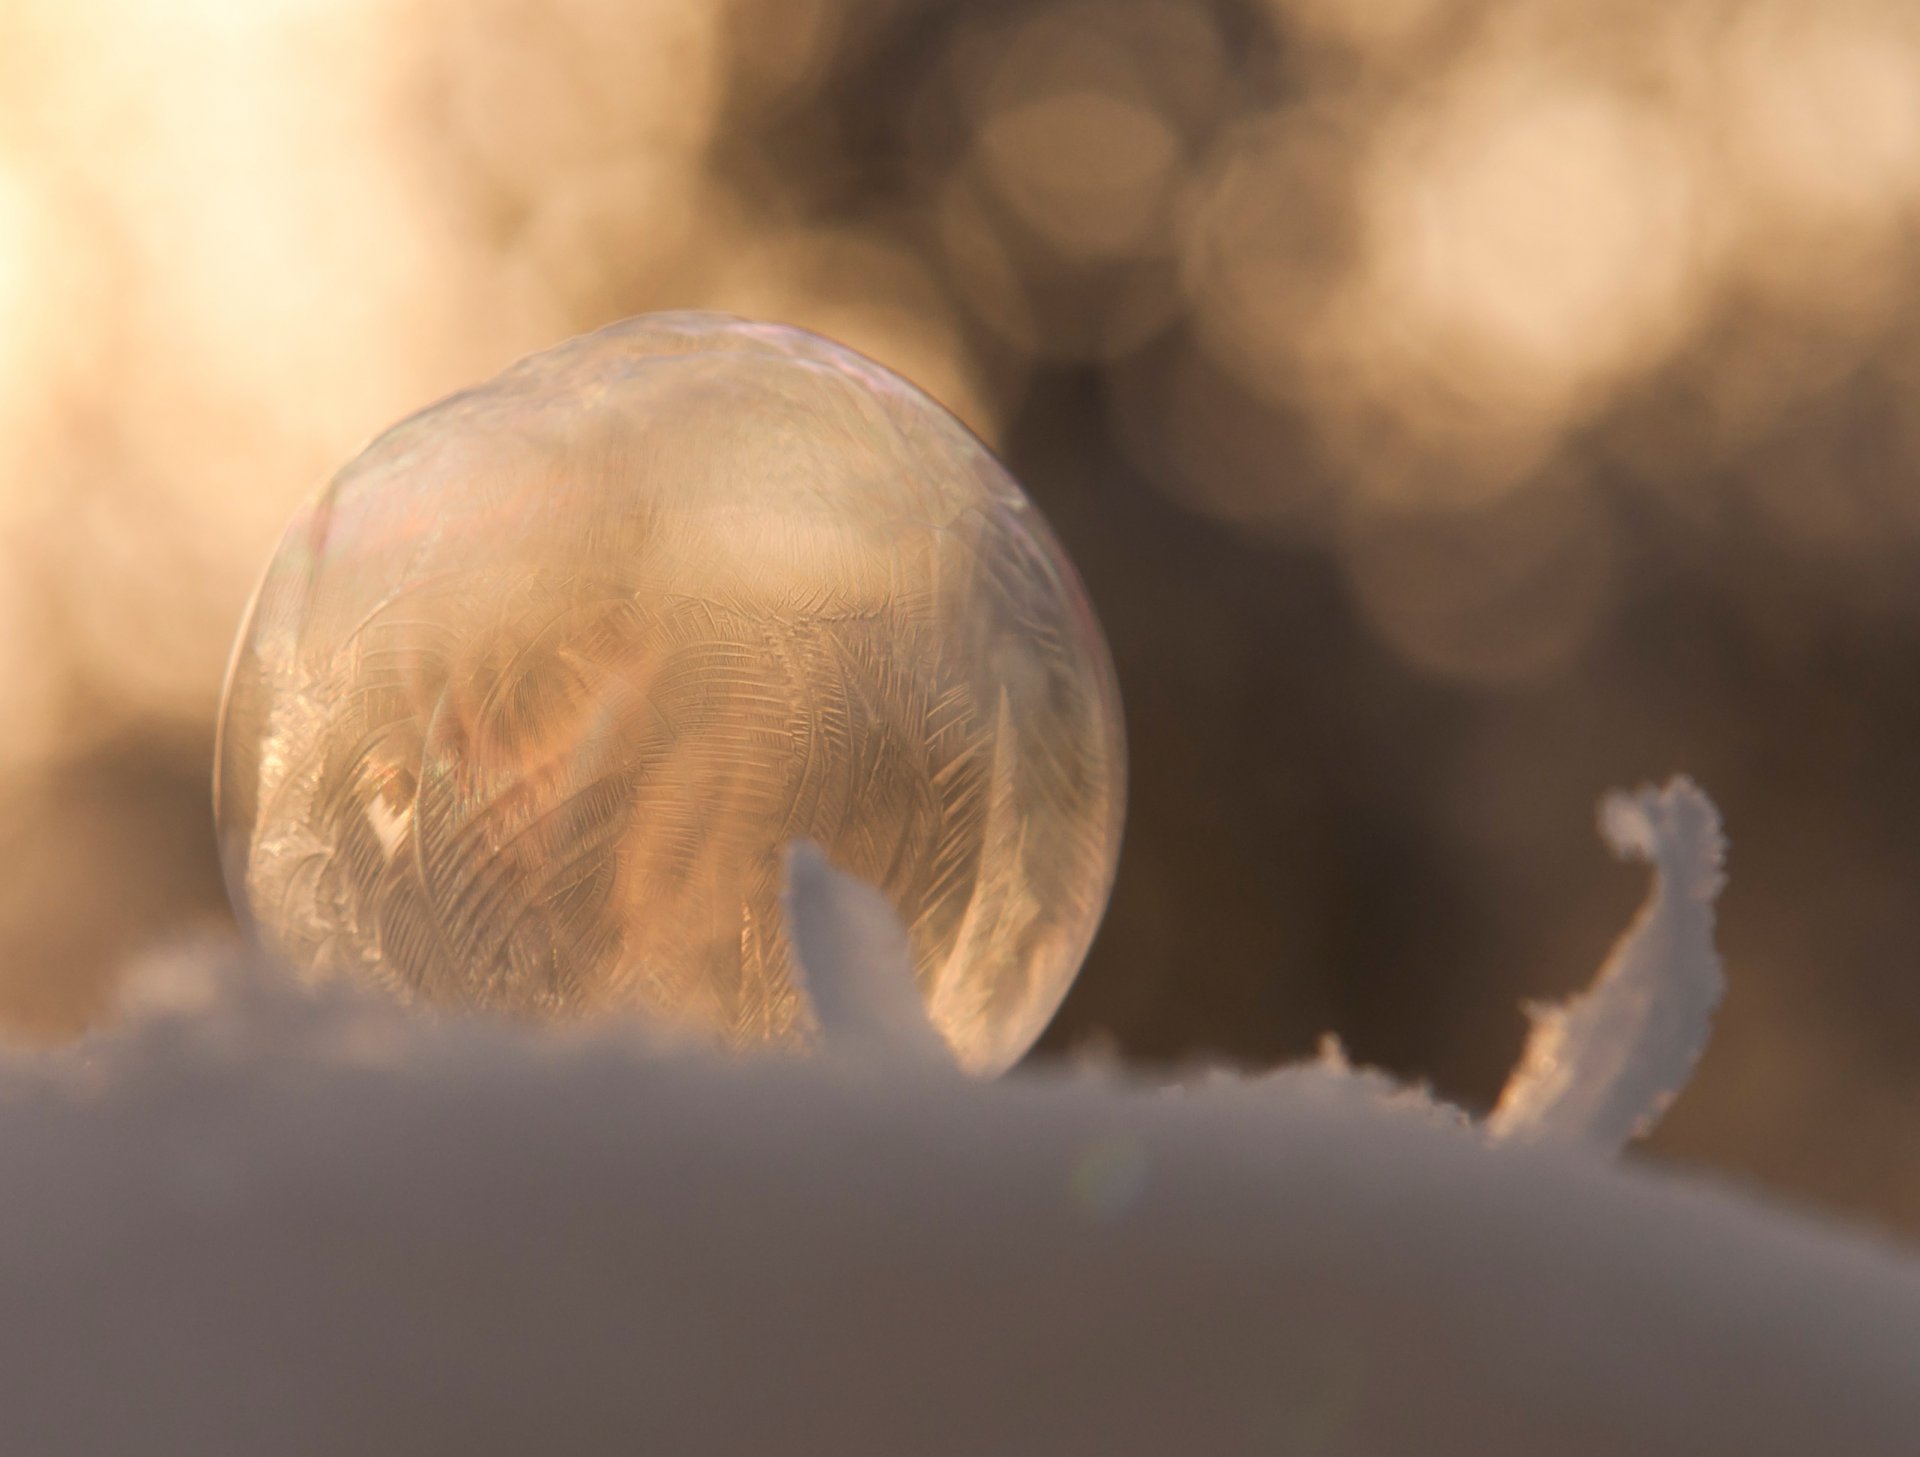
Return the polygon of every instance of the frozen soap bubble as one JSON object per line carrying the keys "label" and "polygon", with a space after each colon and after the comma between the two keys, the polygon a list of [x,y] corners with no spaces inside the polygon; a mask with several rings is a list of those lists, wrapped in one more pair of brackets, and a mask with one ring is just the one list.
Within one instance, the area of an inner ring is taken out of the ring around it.
{"label": "frozen soap bubble", "polygon": [[883,891],[909,927],[918,982],[934,1022],[966,1067],[996,1072],[1020,1057],[1055,1011],[1085,954],[1110,888],[1122,818],[1124,753],[1115,682],[1100,631],[1074,572],[1030,503],[985,447],[939,405],[888,370],[810,333],[716,316],[672,313],[630,320],[536,356],[393,427],[350,463],[290,525],[240,633],[222,712],[215,804],[221,851],[236,901],[269,945],[302,969],[380,982],[415,1000],[553,1018],[635,1009],[744,1045],[806,1039],[813,1027],[794,985],[779,901],[783,846],[804,837]]}

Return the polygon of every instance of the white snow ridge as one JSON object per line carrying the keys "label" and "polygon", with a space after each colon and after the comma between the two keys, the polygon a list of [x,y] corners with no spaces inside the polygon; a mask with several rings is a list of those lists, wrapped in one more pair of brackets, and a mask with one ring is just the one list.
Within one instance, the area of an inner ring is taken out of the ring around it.
{"label": "white snow ridge", "polygon": [[833,868],[818,845],[798,840],[787,849],[787,889],[782,901],[802,988],[814,1008],[826,1046],[834,1053],[951,1067],[952,1056],[929,1020],[914,980],[907,931],[877,888]]}
{"label": "white snow ridge", "polygon": [[1691,781],[1680,777],[1664,788],[1609,795],[1601,808],[1601,831],[1617,854],[1649,860],[1655,870],[1654,892],[1587,992],[1562,1006],[1530,1007],[1533,1028],[1522,1058],[1488,1124],[1502,1138],[1573,1140],[1612,1150],[1647,1130],[1685,1085],[1709,1037],[1711,1018],[1723,995],[1724,978],[1713,940],[1714,902],[1723,883],[1724,841],[1716,809]]}
{"label": "white snow ridge", "polygon": [[1505,1141],[1332,1058],[1267,1077],[1205,1077],[1170,1095],[1116,1071],[1031,1068],[995,1083],[918,1071],[938,1050],[912,1002],[903,935],[890,913],[807,851],[795,852],[790,910],[828,1054],[724,1057],[620,1024],[565,1034],[482,1020],[429,1020],[383,1001],[302,990],[271,968],[236,959],[228,975],[173,976],[104,1034],[62,1055],[0,1054],[0,1450],[8,1457],[294,1457],[646,1453],[719,1457],[1273,1457],[1809,1457],[1913,1457],[1920,1432],[1920,1261],[1900,1250],[1674,1173],[1599,1157],[1682,1081],[1719,983],[1706,939],[1719,840],[1705,798],[1678,784],[1608,811],[1613,840],[1655,860],[1655,897],[1590,994],[1560,1015],[1499,1115]]}

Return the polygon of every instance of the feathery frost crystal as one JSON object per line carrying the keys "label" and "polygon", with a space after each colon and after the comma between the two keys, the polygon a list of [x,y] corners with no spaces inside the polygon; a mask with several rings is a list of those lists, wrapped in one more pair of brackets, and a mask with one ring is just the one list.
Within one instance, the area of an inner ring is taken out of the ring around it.
{"label": "feathery frost crystal", "polygon": [[304,970],[377,981],[417,999],[552,1017],[636,1009],[743,1044],[811,1036],[811,1016],[795,990],[780,898],[783,847],[802,838],[880,889],[908,929],[915,976],[932,1022],[970,1069],[1004,1069],[1031,1044],[1062,998],[1091,940],[1110,885],[1122,818],[1124,754],[1113,671],[1083,589],[1030,502],[986,449],[939,405],[890,372],[815,335],[715,316],[671,313],[628,321],[539,355],[390,429],[291,523],[240,633],[222,714],[215,815],[233,897],[270,946]]}

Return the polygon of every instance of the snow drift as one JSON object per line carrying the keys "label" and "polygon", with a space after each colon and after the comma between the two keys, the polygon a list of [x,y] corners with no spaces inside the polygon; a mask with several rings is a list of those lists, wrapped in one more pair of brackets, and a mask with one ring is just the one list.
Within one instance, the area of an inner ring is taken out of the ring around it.
{"label": "snow drift", "polygon": [[1911,1454],[1920,1435],[1920,1261],[1681,1175],[1613,1163],[1596,1150],[1658,1110],[1718,991],[1701,909],[1717,876],[1717,834],[1682,785],[1615,811],[1617,839],[1650,854],[1664,882],[1549,1060],[1530,1056],[1504,1106],[1616,1110],[1505,1121],[1505,1137],[1331,1060],[1255,1078],[1207,1075],[1174,1092],[1087,1070],[1037,1069],[986,1085],[931,1060],[876,969],[891,942],[884,921],[822,862],[796,854],[794,895],[833,1056],[723,1059],[625,1025],[565,1036],[482,1022],[426,1022],[382,1003],[295,988],[241,959],[202,953],[154,970],[118,1030],[73,1054],[0,1064],[0,1299],[8,1316],[0,1369],[5,1451],[18,1454],[592,1453],[935,1454],[1320,1453],[1358,1457]]}

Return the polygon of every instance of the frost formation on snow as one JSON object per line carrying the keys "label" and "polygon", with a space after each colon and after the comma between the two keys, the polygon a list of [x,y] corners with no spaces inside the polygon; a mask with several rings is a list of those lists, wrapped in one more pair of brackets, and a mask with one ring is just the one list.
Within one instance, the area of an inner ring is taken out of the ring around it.
{"label": "frost formation on snow", "polygon": [[[831,1054],[716,1056],[632,1020],[556,1032],[493,1019],[426,1017],[342,985],[313,988],[233,952],[187,951],[147,977],[124,1018],[68,1054],[1,1053],[0,1446],[10,1457],[324,1457],[449,1452],[816,1454],[1261,1457],[1299,1451],[1326,1457],[1911,1456],[1920,1422],[1920,1258],[1671,1172],[1595,1158],[1558,1142],[1503,1144],[1337,1054],[1261,1077],[1209,1076],[1170,1095],[1125,1074],[1037,1066],[1002,1081],[899,1075],[902,1052],[926,1048],[891,911],[809,851],[795,852],[789,903]],[[1661,873],[1652,904],[1564,1031],[1568,1076],[1544,1108],[1640,1107],[1676,1070],[1672,968],[1699,967],[1716,836],[1702,799],[1678,786],[1610,813],[1616,841],[1646,849]],[[1605,1012],[1622,981],[1667,987],[1635,1013]]]}
{"label": "frost formation on snow", "polygon": [[1576,1142],[1611,1151],[1648,1130],[1686,1083],[1709,1038],[1711,1019],[1724,991],[1724,975],[1713,941],[1715,899],[1723,885],[1724,838],[1716,808],[1690,780],[1678,777],[1662,788],[1610,794],[1601,806],[1600,831],[1616,854],[1646,860],[1655,870],[1652,894],[1587,991],[1562,1005],[1529,1007],[1532,1029],[1521,1060],[1488,1122],[1490,1133],[1506,1140]]}
{"label": "frost formation on snow", "polygon": [[[1714,902],[1723,884],[1724,840],[1716,807],[1692,781],[1680,776],[1664,786],[1610,794],[1600,805],[1601,834],[1617,855],[1645,859],[1654,869],[1652,893],[1587,990],[1561,1006],[1530,1006],[1532,1031],[1522,1056],[1485,1127],[1495,1139],[1566,1143],[1612,1152],[1647,1131],[1684,1086],[1705,1047],[1725,979],[1713,941]],[[950,1061],[915,989],[907,932],[883,895],[873,886],[835,869],[817,845],[796,841],[788,850],[785,908],[803,983],[832,1054],[934,1064]],[[1364,1080],[1377,1095],[1456,1118],[1465,1117],[1420,1086],[1400,1086],[1376,1070],[1356,1070],[1332,1034],[1322,1041],[1317,1064],[1331,1075]],[[1270,1083],[1294,1071],[1284,1069],[1261,1080]]]}
{"label": "frost formation on snow", "polygon": [[819,845],[797,840],[786,849],[787,886],[782,901],[796,962],[794,977],[817,1017],[825,1043],[832,1053],[951,1066],[952,1055],[929,1019],[915,981],[908,932],[878,888],[834,868]]}

